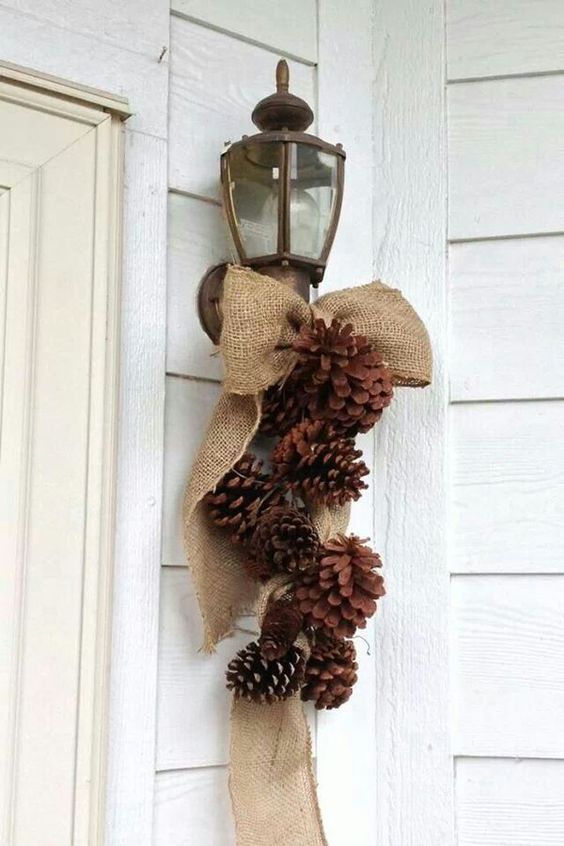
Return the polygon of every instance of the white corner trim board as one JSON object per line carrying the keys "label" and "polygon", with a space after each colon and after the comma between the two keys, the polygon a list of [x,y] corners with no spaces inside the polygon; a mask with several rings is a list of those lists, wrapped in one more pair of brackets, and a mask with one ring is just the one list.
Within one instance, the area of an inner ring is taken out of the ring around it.
{"label": "white corner trim board", "polygon": [[0,842],[59,846],[65,842],[102,844],[105,792],[118,386],[119,283],[121,258],[122,120],[129,113],[125,101],[10,66],[0,64],[0,354],[1,390],[0,515],[0,654],[3,671],[0,682]]}

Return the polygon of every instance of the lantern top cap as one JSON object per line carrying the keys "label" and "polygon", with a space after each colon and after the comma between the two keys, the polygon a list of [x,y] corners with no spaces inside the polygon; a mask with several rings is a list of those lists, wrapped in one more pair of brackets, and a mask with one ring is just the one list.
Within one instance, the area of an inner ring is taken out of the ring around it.
{"label": "lantern top cap", "polygon": [[260,101],[255,107],[252,114],[253,123],[262,131],[276,131],[284,130],[302,132],[310,126],[314,118],[313,112],[307,102],[289,92],[289,69],[286,61],[282,59],[277,63],[276,74],[276,92]]}

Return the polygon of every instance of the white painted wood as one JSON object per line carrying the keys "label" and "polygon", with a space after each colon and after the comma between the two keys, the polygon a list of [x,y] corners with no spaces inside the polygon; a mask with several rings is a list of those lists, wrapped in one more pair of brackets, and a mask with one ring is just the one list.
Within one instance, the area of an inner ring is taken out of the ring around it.
{"label": "white painted wood", "polygon": [[523,239],[507,239],[450,245],[449,256],[451,332],[450,357],[450,386],[451,400],[518,399],[564,397],[564,377],[560,364],[564,357],[564,237],[555,236]]}
{"label": "white painted wood", "polygon": [[163,565],[186,566],[186,561],[182,536],[182,504],[187,479],[198,448],[203,438],[210,418],[219,395],[219,385],[211,382],[196,381],[173,377],[166,377],[166,401],[164,455],[163,531],[162,544],[162,561]]}
{"label": "white painted wood", "polygon": [[315,63],[317,58],[317,7],[316,0],[290,0],[282,5],[271,1],[265,5],[264,0],[240,0],[235,4],[225,0],[217,0],[213,4],[202,0],[172,0],[171,7],[174,13],[185,17],[244,40],[262,45],[282,54]]}
{"label": "white painted wood", "polygon": [[449,0],[447,6],[448,74],[451,79],[473,78],[511,74],[538,73],[564,70],[564,8],[560,0],[483,0]]}
{"label": "white painted wood", "polygon": [[228,791],[228,767],[208,767],[192,770],[184,770],[159,773],[156,777],[154,846],[227,846],[235,846],[235,836]]}
{"label": "white painted wood", "polygon": [[118,846],[150,846],[152,835],[158,633],[158,612],[160,573],[165,353],[166,335],[166,218],[167,214],[166,141],[138,133],[126,134],[124,245],[120,373],[121,381],[113,633],[110,746],[109,753],[107,843]]}
{"label": "white painted wood", "polygon": [[[0,141],[0,169],[14,154],[18,131],[28,156],[28,172],[2,196],[4,236],[0,241],[5,322],[3,344],[2,448],[0,466],[3,580],[1,708],[0,721],[3,766],[0,790],[2,842],[19,843],[102,842],[106,758],[108,668],[115,470],[114,463],[117,397],[117,343],[121,181],[121,129],[119,121],[99,111],[95,129],[85,117],[89,109],[66,103],[68,128],[63,129],[51,96],[14,85],[12,98],[5,82],[0,89],[0,108],[10,119]],[[40,124],[41,132],[33,155],[28,131]],[[73,109],[77,108],[74,130],[70,128]]]}
{"label": "white painted wood", "polygon": [[449,186],[449,238],[461,239],[562,231],[563,227],[559,204],[550,200],[559,196],[564,189],[564,150],[560,141],[564,130],[564,75],[455,84],[448,87]]}
{"label": "white painted wood", "polygon": [[[66,80],[26,68],[4,61],[0,61],[0,80],[20,83],[25,86],[32,86],[48,92],[54,92],[58,95],[76,100],[83,96],[85,101],[109,112],[127,118],[130,114],[127,98],[119,97],[107,92],[85,86],[71,85]],[[59,101],[62,106],[65,101]]]}
{"label": "white painted wood", "polygon": [[168,23],[165,6],[153,0],[135,0],[135,2],[96,2],[96,0],[80,0],[80,2],[67,2],[67,0],[43,0],[39,3],[34,0],[3,0],[3,6],[22,15],[22,19],[45,22],[79,35],[87,36],[99,43],[108,43],[124,51],[146,54],[153,59],[157,58],[163,46],[168,44]]}
{"label": "white painted wood", "polygon": [[222,641],[213,655],[201,652],[203,634],[200,616],[187,566],[162,568],[161,621],[159,652],[158,723],[156,770],[211,766],[227,764],[229,757],[229,722],[231,695],[225,686],[225,668],[235,653],[254,637],[248,633],[237,632],[235,636]]}
{"label": "white painted wood", "polygon": [[[120,48],[97,37],[73,31],[65,25],[66,14],[72,2],[50,7],[58,14],[58,26],[35,15],[25,14],[8,8],[3,4],[0,8],[0,57],[3,61],[32,67],[43,73],[65,78],[73,82],[113,92],[128,98],[134,114],[129,123],[129,128],[163,137],[167,135],[168,54],[158,61],[166,35],[168,20],[167,4],[162,0],[155,0],[153,22],[159,8],[161,24],[158,30],[158,47],[152,55],[130,51],[125,43]],[[105,0],[99,4],[91,4],[97,10],[98,22],[104,19],[106,13],[115,19],[114,6],[119,6],[124,14],[127,6],[129,16],[135,16],[137,5],[131,0],[118,4]]]}
{"label": "white painted wood", "polygon": [[[203,633],[200,616],[188,568],[184,565],[180,567],[163,567],[161,578],[161,598],[158,701],[157,705],[158,725],[156,764],[157,771],[227,765],[229,758],[229,730],[231,695],[225,687],[225,671],[227,664],[238,650],[255,638],[258,632],[255,617],[243,617],[238,623],[238,628],[233,636],[222,641],[213,655],[202,652]],[[307,715],[314,729],[314,711],[310,708]]]}
{"label": "white painted wood", "polygon": [[564,578],[558,575],[546,576],[479,576],[454,576],[452,585],[453,655],[453,747],[455,754],[553,758],[564,757],[564,737],[562,731],[562,715],[564,707]]}
{"label": "white painted wood", "polygon": [[[172,188],[210,198],[219,198],[219,156],[226,142],[237,140],[244,134],[252,134],[254,130],[250,115],[258,100],[274,90],[276,56],[263,48],[231,38],[225,34],[207,29],[174,16],[171,21],[171,43],[169,183]],[[315,69],[293,61],[289,61],[291,91],[315,104]]]}
{"label": "white painted wood", "polygon": [[457,828],[459,846],[559,846],[564,842],[564,761],[483,759],[461,758],[456,761]]}
{"label": "white painted wood", "polygon": [[428,844],[450,846],[453,842],[452,762],[449,745],[448,646],[449,632],[449,588],[445,550],[446,494],[445,452],[447,401],[445,366],[446,318],[445,287],[446,177],[444,131],[444,15],[442,2],[421,3],[414,0],[380,0],[375,7],[375,118],[374,229],[376,274],[402,290],[428,325],[434,350],[434,385],[424,391],[401,389],[378,431],[378,448],[376,516],[378,531],[386,537],[383,552],[388,589],[376,627],[376,824],[372,844]]}
{"label": "white painted wood", "polygon": [[201,328],[196,307],[197,290],[201,279],[209,267],[223,261],[236,261],[236,256],[229,242],[226,225],[221,207],[217,204],[177,194],[172,192],[169,196],[167,316],[167,368],[169,372],[201,377],[222,379],[222,363],[215,347]]}
{"label": "white painted wood", "polygon": [[[373,148],[372,101],[372,4],[365,0],[348,7],[334,0],[322,0],[319,5],[319,48],[317,122],[319,134],[332,143],[342,143],[347,153],[344,201],[337,235],[320,293],[360,284],[371,279],[373,254],[371,221],[372,195],[370,181]],[[316,769],[319,786],[319,797],[326,834],[330,843],[346,843],[353,837],[356,846],[370,846],[374,841],[375,814],[373,778],[367,776],[376,770],[376,754],[374,709],[375,697],[374,630],[381,622],[378,618],[362,634],[366,641],[356,640],[359,668],[359,679],[351,699],[341,711],[319,712],[317,724],[317,754]],[[373,484],[353,508],[350,530],[363,537],[369,537],[377,550],[381,541],[375,534]],[[374,433],[358,439],[368,466],[374,468]],[[348,63],[351,55],[355,56],[354,63]]]}
{"label": "white painted wood", "polygon": [[[2,127],[2,146],[1,150],[2,172],[2,183],[8,187],[43,164],[84,135],[90,125],[94,125],[107,117],[101,110],[83,109],[77,106],[74,112],[72,103],[47,95],[38,94],[27,89],[20,90],[18,86],[12,83],[0,81],[0,119]],[[8,173],[5,166],[9,164],[22,169]],[[90,122],[89,117],[96,115]]]}
{"label": "white painted wood", "polygon": [[451,427],[452,445],[451,568],[453,572],[547,573],[564,571],[564,466],[561,435],[564,428],[564,402],[532,402],[528,403],[494,403],[457,405],[451,408]]}

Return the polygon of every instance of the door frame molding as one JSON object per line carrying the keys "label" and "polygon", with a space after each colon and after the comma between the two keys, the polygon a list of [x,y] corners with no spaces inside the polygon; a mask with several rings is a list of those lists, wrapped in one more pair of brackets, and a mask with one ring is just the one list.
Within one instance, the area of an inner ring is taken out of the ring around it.
{"label": "door frame molding", "polygon": [[[72,143],[49,155],[47,161],[25,167],[8,190],[30,179],[40,186],[42,170],[51,166],[57,158],[94,133],[95,198],[92,225],[92,290],[88,417],[83,560],[83,591],[81,604],[79,677],[77,683],[77,726],[75,742],[73,836],[77,843],[104,844],[108,756],[114,547],[115,543],[120,352],[120,313],[122,258],[123,174],[123,123],[131,114],[126,99],[0,61],[0,100],[68,119],[84,126],[84,131]],[[9,723],[17,738],[19,716],[19,689],[16,685]],[[8,805],[1,824],[11,830],[13,789],[8,791]],[[15,618],[18,630],[22,624],[25,607],[25,589]],[[22,657],[18,647],[14,660],[15,681],[19,678]],[[17,765],[17,749],[14,744],[10,779],[12,784]],[[25,355],[33,357],[33,344]]]}

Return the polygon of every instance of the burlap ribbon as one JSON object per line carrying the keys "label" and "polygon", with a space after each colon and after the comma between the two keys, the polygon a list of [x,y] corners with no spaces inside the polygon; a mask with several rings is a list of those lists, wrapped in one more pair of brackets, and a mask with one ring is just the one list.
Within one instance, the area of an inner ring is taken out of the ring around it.
{"label": "burlap ribbon", "polygon": [[[245,268],[230,266],[225,279],[222,304],[223,322],[220,343],[225,369],[224,387],[193,467],[184,502],[184,542],[204,624],[204,650],[213,651],[218,641],[232,631],[234,620],[245,611],[255,610],[258,597],[256,584],[245,575],[242,551],[209,521],[203,499],[246,450],[258,427],[263,390],[283,380],[297,361],[291,345],[302,324],[311,325],[316,315],[352,324],[356,332],[366,336],[391,367],[395,385],[422,386],[430,383],[432,366],[429,339],[423,323],[400,292],[377,282],[324,295],[312,306],[283,284]],[[295,697],[278,705],[262,706],[235,700],[232,713],[231,770],[230,785],[236,821],[238,846],[323,846],[326,842],[322,830],[311,763],[309,734],[299,699]],[[338,531],[346,531],[349,508],[320,508],[312,516],[323,541]]]}

